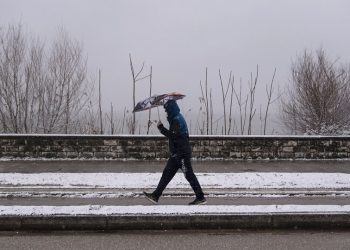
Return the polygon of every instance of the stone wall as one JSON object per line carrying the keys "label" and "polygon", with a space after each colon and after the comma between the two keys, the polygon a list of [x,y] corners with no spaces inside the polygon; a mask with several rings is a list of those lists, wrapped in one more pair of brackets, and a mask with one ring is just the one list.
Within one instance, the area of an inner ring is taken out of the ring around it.
{"label": "stone wall", "polygon": [[[168,158],[168,148],[167,139],[162,136],[121,136],[79,135],[0,135],[0,158],[4,159],[11,158],[28,158],[69,159],[163,159]],[[200,159],[212,158],[213,159],[325,159],[350,158],[350,136],[341,137],[335,136],[193,136],[190,138],[193,151],[193,157]]]}

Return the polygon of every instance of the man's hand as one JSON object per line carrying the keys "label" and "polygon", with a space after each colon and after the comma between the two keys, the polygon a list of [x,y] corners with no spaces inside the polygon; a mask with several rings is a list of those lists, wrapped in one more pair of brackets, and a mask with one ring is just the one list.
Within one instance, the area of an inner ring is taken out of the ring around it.
{"label": "man's hand", "polygon": [[161,121],[158,121],[157,126],[158,129],[160,129],[163,125]]}

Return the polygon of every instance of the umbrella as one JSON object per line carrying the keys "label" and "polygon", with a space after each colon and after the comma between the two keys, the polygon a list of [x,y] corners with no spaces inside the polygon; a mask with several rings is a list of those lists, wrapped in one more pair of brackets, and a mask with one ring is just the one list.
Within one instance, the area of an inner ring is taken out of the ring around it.
{"label": "umbrella", "polygon": [[147,110],[151,108],[160,106],[164,105],[167,101],[172,100],[177,100],[181,99],[185,97],[185,95],[176,92],[172,92],[170,93],[159,95],[154,95],[143,100],[139,102],[138,102],[134,108],[133,112],[137,112]]}

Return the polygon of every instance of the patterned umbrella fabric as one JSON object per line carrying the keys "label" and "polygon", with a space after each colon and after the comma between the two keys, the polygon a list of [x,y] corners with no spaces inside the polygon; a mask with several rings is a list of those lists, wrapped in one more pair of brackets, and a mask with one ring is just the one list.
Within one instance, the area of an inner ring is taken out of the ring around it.
{"label": "patterned umbrella fabric", "polygon": [[137,112],[147,110],[151,108],[160,106],[164,105],[167,101],[172,100],[177,100],[181,99],[185,97],[185,95],[175,92],[171,92],[171,93],[159,95],[154,95],[143,100],[137,103],[135,107],[134,108],[133,112]]}

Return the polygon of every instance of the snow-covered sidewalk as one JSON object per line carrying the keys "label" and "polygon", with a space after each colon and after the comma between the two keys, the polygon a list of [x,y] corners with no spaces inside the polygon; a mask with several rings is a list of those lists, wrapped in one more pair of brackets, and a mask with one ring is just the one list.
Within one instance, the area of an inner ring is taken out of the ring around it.
{"label": "snow-covered sidewalk", "polygon": [[[156,187],[161,176],[161,173],[32,173],[28,174],[24,173],[0,173],[0,188],[4,188],[8,189],[15,188],[32,188],[36,189],[65,188],[83,189],[100,188],[125,189],[151,189]],[[196,173],[199,181],[204,189],[350,189],[350,174],[342,173],[303,173],[262,172],[258,173]],[[190,188],[188,183],[182,174],[178,173],[167,187],[170,189],[183,189]]]}
{"label": "snow-covered sidewalk", "polygon": [[339,213],[344,214],[350,214],[350,205],[240,205],[236,206],[218,205],[204,205],[198,206],[176,205],[162,205],[144,206],[140,205],[134,206],[111,206],[89,205],[82,206],[0,206],[0,216],[50,216],[67,215],[71,216],[84,215],[150,215],[208,215],[243,214],[298,214],[326,214],[330,213],[335,214]]}
{"label": "snow-covered sidewalk", "polygon": [[[208,205],[194,206],[182,205],[189,203],[190,197],[173,196],[168,193],[184,194],[193,193],[183,174],[178,173],[170,183],[167,189],[169,202],[152,205],[142,196],[141,191],[155,188],[162,174],[160,173],[46,173],[0,173],[0,197],[2,201],[0,208],[0,219],[4,222],[0,226],[0,230],[31,230],[35,229],[46,230],[77,230],[152,229],[224,228],[294,228],[298,227],[315,228],[325,227],[342,228],[350,228],[350,205],[346,200],[349,195],[350,187],[350,174],[344,173],[296,173],[276,172],[232,173],[197,173],[198,178],[207,196]],[[301,196],[310,193],[330,193],[325,197],[309,202]],[[286,203],[277,203],[276,199],[282,198],[285,192],[291,194]],[[252,197],[252,203],[245,204],[241,197]],[[223,195],[228,202],[222,202],[219,195]],[[258,202],[268,198],[268,202]],[[106,202],[105,197],[112,200]],[[333,199],[331,204],[327,199]],[[306,203],[299,203],[304,199]],[[254,200],[257,195],[258,199]]]}

